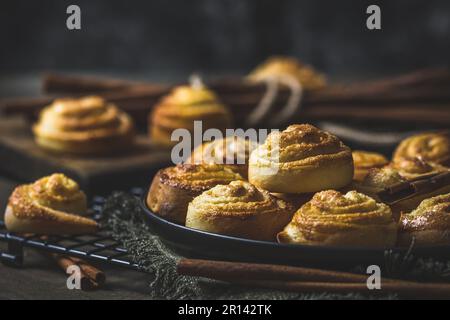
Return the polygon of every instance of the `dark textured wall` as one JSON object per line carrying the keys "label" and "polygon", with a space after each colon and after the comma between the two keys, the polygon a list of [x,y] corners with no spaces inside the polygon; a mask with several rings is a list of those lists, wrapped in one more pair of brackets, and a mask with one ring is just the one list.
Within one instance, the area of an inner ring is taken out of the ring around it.
{"label": "dark textured wall", "polygon": [[[297,56],[332,75],[389,73],[424,66],[449,64],[450,50],[450,0],[413,1],[409,0],[374,1],[352,0],[327,1],[281,0],[276,1],[262,0],[154,0],[150,1],[124,0],[97,1],[87,0],[32,0],[7,0],[0,3],[0,73],[4,74],[52,69],[57,70],[95,70],[105,72],[129,72],[141,74],[185,74],[195,70],[211,73],[218,72],[245,72],[269,55],[278,53]],[[365,10],[368,4],[379,4],[382,9],[382,31],[368,31],[365,27]],[[68,31],[65,26],[66,7],[70,4],[79,4],[82,10],[82,31]]]}

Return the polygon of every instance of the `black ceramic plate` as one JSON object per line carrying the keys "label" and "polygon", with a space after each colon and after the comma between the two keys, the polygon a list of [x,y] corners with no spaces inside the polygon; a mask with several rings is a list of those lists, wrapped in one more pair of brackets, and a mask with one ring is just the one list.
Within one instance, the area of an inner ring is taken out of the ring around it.
{"label": "black ceramic plate", "polygon": [[[354,247],[350,248],[310,246],[290,244],[282,244],[274,242],[260,241],[221,235],[190,228],[168,221],[153,213],[146,205],[146,193],[141,200],[141,205],[146,215],[147,221],[151,229],[171,248],[186,256],[200,258],[208,258],[224,260],[230,260],[295,265],[303,264],[322,266],[327,266],[336,268],[358,264],[382,264],[385,258],[385,249],[371,249]],[[415,248],[413,252],[415,256],[425,256],[450,258],[450,247]],[[400,248],[394,248],[392,253],[404,253],[406,249]]]}

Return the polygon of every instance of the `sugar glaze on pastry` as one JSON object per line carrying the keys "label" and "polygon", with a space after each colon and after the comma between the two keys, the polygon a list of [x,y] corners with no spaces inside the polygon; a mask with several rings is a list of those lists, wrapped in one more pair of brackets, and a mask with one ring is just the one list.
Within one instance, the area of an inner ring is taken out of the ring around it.
{"label": "sugar glaze on pastry", "polygon": [[97,96],[92,96],[76,99],[57,99],[49,106],[43,109],[40,115],[39,121],[33,126],[33,130],[37,144],[46,149],[56,152],[65,152],[73,154],[94,154],[114,152],[121,150],[130,146],[134,136],[134,131],[132,119],[125,113],[121,111],[114,105]]}
{"label": "sugar glaze on pastry", "polygon": [[395,245],[397,233],[397,226],[393,219],[391,211],[387,205],[377,202],[372,198],[354,191],[350,191],[345,194],[332,190],[316,193],[313,198],[296,212],[291,222],[278,235],[279,242],[324,246],[349,246],[366,247],[387,248]]}
{"label": "sugar glaze on pastry", "polygon": [[147,198],[147,204],[150,209],[157,214],[167,219],[181,224],[185,224],[186,215],[188,204],[194,197],[211,188],[219,184],[227,184],[232,181],[237,180],[243,180],[242,176],[231,168],[225,165],[212,164],[212,165],[205,164],[201,165],[189,164],[179,164],[179,165],[159,170],[153,179]]}
{"label": "sugar glaze on pastry", "polygon": [[227,235],[258,240],[274,241],[277,233],[288,223],[292,216],[293,208],[282,200],[270,195],[267,191],[259,189],[247,182],[243,181],[234,181],[226,185],[218,185],[193,199],[189,205],[186,220],[186,226],[205,231]]}
{"label": "sugar glaze on pastry", "polygon": [[79,188],[78,184],[74,181],[61,174],[53,174],[53,175],[39,179],[35,183],[22,185],[16,187],[9,199],[5,215],[5,224],[8,230],[12,232],[25,233],[48,234],[74,234],[89,233],[97,231],[97,224],[94,220],[78,215],[86,213],[86,196]]}
{"label": "sugar glaze on pastry", "polygon": [[265,142],[252,152],[249,162],[249,181],[254,185],[272,192],[287,193],[301,193],[314,192],[327,189],[339,189],[349,184],[353,177],[353,162],[351,150],[346,146],[335,136],[308,124],[299,124],[290,126],[282,132],[271,132]]}
{"label": "sugar glaze on pastry", "polygon": [[450,244],[450,193],[445,194],[430,198],[422,201],[418,207],[410,213],[402,215],[400,220],[399,245],[405,246],[409,246],[414,239],[414,245],[421,246],[446,245]]}

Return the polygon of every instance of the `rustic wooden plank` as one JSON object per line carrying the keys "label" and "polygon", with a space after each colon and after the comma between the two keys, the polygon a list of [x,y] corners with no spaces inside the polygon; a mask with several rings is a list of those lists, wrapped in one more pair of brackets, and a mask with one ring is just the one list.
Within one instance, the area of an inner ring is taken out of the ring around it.
{"label": "rustic wooden plank", "polygon": [[146,135],[138,135],[135,148],[129,152],[121,154],[86,158],[72,155],[62,155],[50,153],[38,147],[34,142],[29,123],[21,118],[0,119],[0,167],[3,172],[17,179],[28,181],[32,181],[46,175],[56,172],[62,172],[76,180],[89,195],[96,194],[105,194],[114,190],[123,190],[135,186],[147,186],[155,172],[160,168],[170,165],[170,150],[158,148],[152,145]]}

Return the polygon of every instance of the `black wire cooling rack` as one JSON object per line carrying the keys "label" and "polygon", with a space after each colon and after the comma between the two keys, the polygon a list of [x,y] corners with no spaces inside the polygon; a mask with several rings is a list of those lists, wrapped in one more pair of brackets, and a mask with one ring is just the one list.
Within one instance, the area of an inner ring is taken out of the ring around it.
{"label": "black wire cooling rack", "polygon": [[[95,234],[71,236],[49,236],[44,238],[38,235],[19,235],[7,232],[4,221],[0,220],[0,241],[6,242],[6,250],[0,252],[0,261],[8,265],[20,267],[24,264],[24,248],[32,248],[49,253],[55,253],[78,257],[88,260],[126,267],[132,269],[142,271],[138,264],[134,263],[126,249],[122,247],[121,243],[115,240],[103,230],[101,230]],[[105,202],[105,197],[96,196],[92,201],[91,212],[93,219],[99,221],[102,217],[102,209]],[[142,193],[142,189],[135,188],[130,191],[135,195],[139,197]]]}

